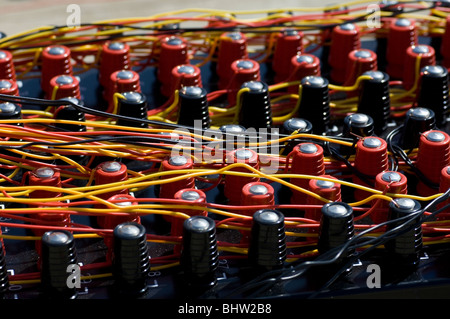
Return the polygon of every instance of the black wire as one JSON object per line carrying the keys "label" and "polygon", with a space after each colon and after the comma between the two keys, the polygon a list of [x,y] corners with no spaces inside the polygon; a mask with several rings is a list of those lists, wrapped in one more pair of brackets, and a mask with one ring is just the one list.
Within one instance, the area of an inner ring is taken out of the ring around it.
{"label": "black wire", "polygon": [[[404,227],[411,221],[408,221],[395,228],[390,232],[394,233],[390,236],[388,232],[379,237],[375,237],[370,241],[363,245],[373,245],[353,257],[330,278],[324,285],[313,294],[308,297],[311,299],[317,298],[318,295],[334,283],[348,268],[356,260],[360,258],[371,251],[395,237],[399,236],[404,233],[409,231],[425,221],[420,219],[420,221],[407,227]],[[426,220],[447,209],[450,208],[450,204],[448,204],[438,209],[428,216],[426,216]],[[414,217],[408,216],[412,219],[417,218],[414,213]],[[376,243],[372,243],[371,241],[376,241]],[[379,239],[382,238],[382,240]]]}
{"label": "black wire", "polygon": [[[354,236],[343,245],[327,252],[316,259],[311,261],[302,262],[298,265],[290,268],[282,272],[280,270],[281,275],[276,278],[267,278],[262,281],[258,278],[248,283],[243,285],[230,295],[243,293],[258,286],[261,286],[270,283],[279,283],[282,281],[292,280],[305,274],[308,269],[312,267],[323,266],[329,265],[335,263],[343,255],[349,251],[353,251],[369,244],[374,245],[358,253],[354,258],[356,259],[369,252],[385,242],[408,231],[417,225],[412,223],[418,216],[422,216],[425,211],[430,211],[434,210],[436,205],[446,200],[450,197],[450,189],[443,194],[432,201],[419,211],[409,215],[403,216],[394,220],[390,220],[376,225],[361,232]],[[378,237],[367,239],[362,237],[368,233],[372,232],[381,227],[394,223],[405,221]],[[349,267],[345,265],[327,282],[327,286],[341,276],[343,272]],[[426,218],[430,218],[447,208],[450,204],[436,211]],[[421,219],[417,224],[424,222]],[[331,254],[332,258],[327,259]],[[314,297],[316,293],[310,295]]]}
{"label": "black wire", "polygon": [[399,162],[398,158],[402,159],[410,168],[414,173],[422,182],[428,186],[433,189],[438,189],[439,185],[435,184],[424,175],[413,163],[409,157],[407,152],[404,151],[402,147],[397,144],[393,141],[394,137],[403,129],[404,125],[402,124],[397,127],[388,134],[385,139],[387,143],[389,151],[394,155],[392,158],[395,163],[396,168],[399,166]]}

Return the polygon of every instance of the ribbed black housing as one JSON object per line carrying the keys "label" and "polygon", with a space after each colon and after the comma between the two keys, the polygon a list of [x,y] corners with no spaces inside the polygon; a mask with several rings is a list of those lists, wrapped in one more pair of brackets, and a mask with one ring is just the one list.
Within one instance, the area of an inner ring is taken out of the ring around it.
{"label": "ribbed black housing", "polygon": [[44,293],[48,295],[51,298],[65,299],[70,298],[74,298],[76,294],[75,288],[69,288],[67,285],[67,279],[70,274],[66,271],[69,265],[77,263],[77,255],[75,247],[73,235],[69,231],[63,230],[58,230],[56,231],[47,231],[42,237],[41,243],[42,247],[41,252],[41,282]]}
{"label": "ribbed black housing", "polygon": [[[298,134],[311,134],[313,129],[312,123],[306,119],[300,118],[291,118],[284,122],[279,132],[284,135],[292,135],[296,130]],[[286,142],[284,147],[283,154],[286,155],[293,150],[295,146],[303,141],[308,140],[304,138],[296,138]]]}
{"label": "ribbed black housing", "polygon": [[359,137],[373,136],[374,132],[374,120],[369,115],[358,113],[348,115],[344,119],[343,132],[343,136],[348,138],[352,138],[356,140]]}
{"label": "ribbed black housing", "polygon": [[366,79],[361,82],[357,112],[370,116],[374,122],[374,131],[376,135],[381,135],[386,130],[390,116],[390,108],[391,104],[390,100],[389,77],[387,73],[379,71],[371,71],[363,73],[372,77],[371,79]]}
{"label": "ribbed black housing", "polygon": [[206,216],[194,216],[184,221],[183,227],[183,243],[181,257],[181,265],[184,272],[184,277],[188,285],[198,288],[203,287],[212,287],[216,282],[216,277],[215,272],[218,266],[219,259],[216,235],[216,229],[214,220]]}
{"label": "ribbed black housing", "polygon": [[[79,110],[75,107],[71,105],[67,105],[57,109],[59,110],[57,112],[55,115],[55,119],[62,120],[68,120],[72,121],[85,122],[85,113]],[[55,123],[55,127],[59,128],[59,129],[68,131],[77,132],[82,132],[86,131],[86,126],[83,124],[76,125],[78,124]]]}
{"label": "ribbed black housing", "polygon": [[[423,244],[422,239],[422,230],[420,222],[420,214],[408,222],[406,228],[416,224],[413,228],[406,232],[400,231],[400,235],[398,235],[384,244],[386,248],[393,256],[397,262],[404,266],[414,266],[419,262],[421,249]],[[406,222],[406,220],[395,221],[396,219],[413,214],[421,210],[421,205],[418,201],[411,199],[404,199],[397,199],[391,202],[389,206],[389,219],[394,222],[388,225],[388,231]],[[406,205],[400,201],[406,201],[408,205]]]}
{"label": "ribbed black housing", "polygon": [[3,243],[0,239],[0,297],[8,290],[9,284],[8,274],[7,270],[4,247]]}
{"label": "ribbed black housing", "polygon": [[404,125],[401,138],[401,146],[406,150],[407,150],[419,147],[420,135],[429,130],[435,129],[436,125],[435,118],[435,113],[431,109],[425,108],[413,108],[408,111],[405,118]]}
{"label": "ribbed black housing", "polygon": [[330,118],[331,120],[330,110],[329,81],[325,78],[317,76],[307,76],[301,80],[302,92],[301,100],[297,116],[307,120],[312,124],[312,133],[320,135],[325,134],[328,130],[330,126]]}
{"label": "ribbed black housing", "polygon": [[113,232],[113,260],[112,264],[113,274],[118,292],[127,295],[138,295],[144,293],[147,287],[146,280],[150,267],[150,260],[147,246],[146,235],[146,230],[144,226],[138,223],[132,222],[126,222],[116,226]]}
{"label": "ribbed black housing", "polygon": [[430,109],[435,113],[436,123],[436,127],[442,128],[445,126],[447,118],[449,114],[449,94],[448,73],[447,69],[441,66],[425,66],[421,71],[420,89],[418,94],[417,107],[421,107]]}
{"label": "ribbed black housing", "polygon": [[[333,202],[325,204],[322,208],[322,217],[320,221],[318,245],[318,249],[320,253],[323,253],[340,246],[344,244],[354,236],[353,209],[348,204],[341,202]],[[346,257],[344,254],[342,257]]]}
{"label": "ribbed black housing", "polygon": [[[124,116],[137,119],[147,119],[148,113],[148,109],[147,98],[144,94],[137,92],[125,92],[121,94],[125,97],[124,99],[120,98],[118,100],[118,114]],[[137,127],[144,128],[148,127],[148,124],[144,122],[125,119],[117,119],[117,125],[122,126]]]}
{"label": "ribbed black housing", "polygon": [[208,108],[207,91],[203,88],[199,87],[187,86],[179,90],[179,107],[178,124],[188,126],[195,127],[195,121],[200,121],[202,129],[207,129],[210,125],[210,120]]}
{"label": "ribbed black housing", "polygon": [[271,128],[272,124],[272,113],[269,95],[268,86],[265,82],[257,81],[250,81],[244,83],[240,88],[249,88],[250,91],[243,93],[241,97],[239,116],[238,120],[240,125],[246,128],[246,129],[251,128],[257,129],[262,128]]}
{"label": "ribbed black housing", "polygon": [[276,210],[267,209],[263,209],[254,213],[253,218],[248,256],[250,264],[258,270],[268,270],[281,268],[286,258],[286,240],[284,220],[284,215],[280,212]]}

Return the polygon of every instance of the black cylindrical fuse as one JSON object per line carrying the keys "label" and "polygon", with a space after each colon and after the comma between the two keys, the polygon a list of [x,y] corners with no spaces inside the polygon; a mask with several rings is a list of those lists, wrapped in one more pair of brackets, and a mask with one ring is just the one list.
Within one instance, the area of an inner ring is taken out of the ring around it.
{"label": "black cylindrical fuse", "polygon": [[374,122],[374,133],[377,135],[381,135],[387,128],[390,117],[390,108],[391,104],[390,99],[389,76],[387,73],[379,71],[370,71],[363,73],[363,76],[369,76],[371,79],[366,79],[361,82],[357,111],[359,113],[365,114],[371,117]]}
{"label": "black cylindrical fuse", "polygon": [[[55,123],[55,127],[64,130],[74,132],[82,132],[86,131],[86,126],[82,122],[85,122],[85,113],[81,111],[71,104],[67,104],[57,108],[56,112],[53,117],[58,120],[67,120],[81,122],[78,126],[78,124]],[[78,105],[82,105],[82,102],[75,98],[67,98],[62,100],[70,101]]]}
{"label": "black cylindrical fuse", "polygon": [[196,121],[200,121],[202,129],[207,129],[210,125],[210,120],[208,108],[207,92],[204,88],[196,86],[184,86],[179,91],[179,109],[178,124],[193,127],[195,126]]}
{"label": "black cylindrical fuse", "polygon": [[[299,118],[291,118],[284,122],[281,128],[280,133],[283,135],[292,135],[295,131],[297,135],[298,134],[312,134],[313,127],[311,122],[305,119]],[[288,153],[292,151],[295,146],[303,141],[309,140],[304,138],[296,138],[285,142],[284,150],[283,151],[283,155],[287,155]]]}
{"label": "black cylindrical fuse", "polygon": [[73,265],[77,263],[77,257],[73,235],[69,231],[63,230],[55,230],[53,231],[48,231],[43,234],[41,242],[41,284],[44,293],[51,298],[66,299],[72,299],[76,297],[76,287],[70,287],[67,283],[68,276],[71,274],[67,272],[68,265]]}
{"label": "black cylindrical fuse", "polygon": [[430,65],[421,69],[420,87],[417,102],[417,107],[427,108],[432,110],[435,114],[436,122],[436,127],[443,128],[446,124],[450,106],[449,101],[449,94],[448,73],[447,69],[439,65]]}
{"label": "black cylindrical fuse", "polygon": [[[147,120],[148,113],[148,109],[147,98],[144,94],[137,92],[125,92],[120,94],[122,94],[124,98],[118,98],[118,115],[124,116],[136,119]],[[141,121],[136,121],[125,119],[117,119],[117,125],[124,126],[144,128],[148,127],[148,123]]]}
{"label": "black cylindrical fuse", "polygon": [[435,129],[436,125],[435,118],[435,113],[431,109],[425,108],[417,107],[409,110],[406,114],[403,130],[401,138],[401,147],[406,150],[407,150],[419,147],[420,135],[429,130]]}
{"label": "black cylindrical fuse", "polygon": [[[374,135],[374,123],[373,118],[365,114],[359,113],[355,113],[353,114],[347,115],[344,119],[342,136],[348,138],[353,139],[355,144],[358,140],[360,138]],[[350,147],[342,145],[341,144],[340,148],[343,154],[348,155],[354,154],[356,151],[354,147]]]}
{"label": "black cylindrical fuse", "polygon": [[127,222],[118,225],[114,228],[113,235],[113,248],[112,271],[118,292],[124,295],[132,296],[142,294],[146,291],[147,285],[146,280],[150,267],[150,260],[147,246],[146,235],[146,230],[144,226],[135,222]]}
{"label": "black cylindrical fuse", "polygon": [[[321,210],[322,214],[319,230],[318,247],[319,253],[324,253],[330,250],[338,247],[344,244],[354,236],[353,210],[352,207],[345,203],[341,202],[332,202],[324,205]],[[344,253],[343,258],[348,257]]]}
{"label": "black cylindrical fuse", "polygon": [[269,209],[263,209],[254,213],[250,239],[250,244],[248,254],[250,264],[257,269],[266,271],[283,267],[284,262],[287,254],[284,216],[280,211]]}
{"label": "black cylindrical fuse", "polygon": [[295,132],[304,134],[308,134],[312,133],[312,131],[313,127],[311,122],[305,119],[301,118],[291,118],[289,119],[283,123],[280,134],[290,135]]}
{"label": "black cylindrical fuse", "polygon": [[182,267],[187,285],[197,288],[208,288],[214,286],[217,281],[215,273],[218,266],[219,257],[216,236],[216,229],[214,220],[206,216],[194,216],[184,221],[183,227],[183,242],[180,262]]}
{"label": "black cylindrical fuse", "polygon": [[248,88],[249,92],[244,92],[241,97],[238,121],[240,125],[246,128],[252,128],[256,129],[265,128],[271,128],[272,124],[272,113],[269,95],[269,89],[267,83],[260,81],[247,81],[241,87],[241,89]]}
{"label": "black cylindrical fuse", "polygon": [[302,96],[297,117],[308,120],[312,125],[312,133],[320,135],[326,134],[330,127],[331,116],[330,111],[329,82],[326,78],[318,76],[306,76],[301,80],[302,90]]}
{"label": "black cylindrical fuse", "polygon": [[360,113],[356,113],[348,115],[344,118],[343,133],[343,137],[351,138],[355,140],[359,137],[363,137],[370,136],[374,135],[374,122],[373,118],[368,115]]}
{"label": "black cylindrical fuse", "polygon": [[[403,224],[411,229],[406,232],[401,231],[405,228],[399,229],[399,234],[385,243],[386,250],[391,253],[395,259],[396,265],[403,266],[413,266],[417,265],[420,259],[420,253],[423,245],[422,238],[422,230],[420,222],[421,215],[418,213],[421,209],[421,204],[416,200],[408,198],[396,198],[389,204],[389,218],[391,222],[388,226],[387,231],[394,229]],[[417,216],[408,221],[406,219],[396,220],[406,216],[412,216],[417,213]]]}

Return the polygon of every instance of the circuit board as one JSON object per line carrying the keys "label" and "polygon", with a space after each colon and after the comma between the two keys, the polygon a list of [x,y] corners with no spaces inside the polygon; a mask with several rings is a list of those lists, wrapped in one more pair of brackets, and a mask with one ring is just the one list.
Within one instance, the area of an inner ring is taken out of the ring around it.
{"label": "circuit board", "polygon": [[[393,4],[381,3],[368,13],[368,3],[331,6],[313,11],[300,8],[259,12],[259,18],[245,18],[250,13],[188,10],[139,19],[129,18],[115,22],[83,24],[75,27],[55,26],[0,38],[0,109],[0,159],[1,293],[2,299],[113,299],[117,298],[183,300],[350,298],[450,298],[449,196],[450,176],[450,138],[447,52],[450,44],[450,25],[446,3],[401,1]],[[67,271],[74,264],[79,272]]]}

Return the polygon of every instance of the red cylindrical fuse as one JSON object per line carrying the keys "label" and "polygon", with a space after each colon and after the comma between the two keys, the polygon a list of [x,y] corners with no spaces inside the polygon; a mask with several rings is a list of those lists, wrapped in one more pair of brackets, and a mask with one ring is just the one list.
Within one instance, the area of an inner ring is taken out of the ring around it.
{"label": "red cylindrical fuse", "polygon": [[19,96],[19,90],[17,82],[13,80],[5,79],[1,79],[0,82],[0,93],[2,94],[15,96]]}
{"label": "red cylindrical fuse", "polygon": [[52,93],[52,88],[50,82],[53,77],[61,75],[73,75],[72,63],[71,62],[71,52],[69,48],[65,46],[59,45],[53,45],[47,47],[43,50],[41,60],[42,64],[41,79],[41,87],[45,94],[48,95]]}
{"label": "red cylindrical fuse", "polygon": [[59,75],[52,78],[50,82],[51,91],[47,93],[47,99],[57,100],[65,98],[72,98],[81,99],[80,88],[80,83],[78,78],[74,76],[70,75]]}
{"label": "red cylindrical fuse", "polygon": [[387,62],[387,66],[386,70],[392,79],[402,79],[405,61],[406,51],[409,47],[417,44],[418,40],[417,28],[414,20],[411,20],[403,18],[398,18],[400,19],[393,20],[389,26],[387,38],[386,58]]}
{"label": "red cylindrical fuse", "polygon": [[[399,172],[393,171],[385,171],[378,174],[375,179],[375,189],[388,193],[393,194],[407,194],[407,177],[403,174]],[[380,200],[376,210],[372,212],[370,216],[373,222],[377,224],[387,221],[388,217],[389,202],[384,200]],[[375,200],[372,204],[372,207],[375,203]]]}
{"label": "red cylindrical fuse", "polygon": [[443,35],[442,34],[442,39],[440,52],[442,56],[442,63],[445,68],[450,68],[450,15],[446,16],[445,31]]}
{"label": "red cylindrical fuse", "polygon": [[[428,45],[415,45],[409,47],[406,51],[406,55],[404,63],[403,78],[403,85],[404,89],[409,90],[413,87],[416,80],[418,81],[420,77],[420,71],[423,67],[436,64],[435,53],[434,48]],[[420,65],[418,69],[416,65],[418,57],[420,57]]]}
{"label": "red cylindrical fuse", "polygon": [[[301,81],[304,77],[309,76],[321,76],[321,65],[320,60],[318,57],[311,54],[299,54],[292,57],[290,61],[290,65],[288,66],[289,72],[289,76],[285,81]],[[298,93],[298,88],[295,88],[295,92]]]}
{"label": "red cylindrical fuse", "polygon": [[41,186],[42,189],[32,191],[29,195],[30,198],[52,198],[52,197],[56,198],[61,196],[61,192],[54,192],[46,190],[45,191],[45,187],[61,187],[61,181],[60,172],[56,171],[49,167],[41,167],[34,170],[30,173],[28,177],[29,181],[29,186]]}
{"label": "red cylindrical fuse", "polygon": [[[129,222],[133,222],[140,223],[141,219],[140,216],[132,212],[127,212],[126,215],[118,215],[110,214],[106,216],[100,216],[102,221],[100,226],[105,229],[114,229],[118,225],[122,223]],[[111,196],[107,201],[113,203],[116,205],[122,207],[136,206],[138,204],[135,197],[130,194],[118,194]],[[118,202],[112,202],[116,200]]]}
{"label": "red cylindrical fuse", "polygon": [[[206,194],[201,190],[193,188],[185,188],[187,189],[182,189],[176,192],[174,196],[174,199],[186,201],[186,204],[190,206],[198,205],[200,206],[206,203]],[[184,219],[178,218],[173,218],[171,225],[171,236],[183,236],[183,227]],[[190,210],[184,209],[179,211],[190,216],[206,216],[208,215],[207,211],[191,209]],[[175,252],[180,252],[181,245],[177,245],[174,249]]]}
{"label": "red cylindrical fuse", "polygon": [[[192,177],[169,183],[161,183],[159,187],[159,198],[174,198],[175,195],[179,190],[187,188],[195,188],[195,178]],[[169,171],[173,171],[189,169],[193,169],[193,162],[191,157],[177,155],[169,157],[163,160],[161,164],[161,170],[165,172]],[[179,176],[178,174],[172,174],[166,175],[159,178],[162,180]],[[172,222],[173,218],[164,215],[163,219],[169,222]]]}
{"label": "red cylindrical fuse", "polygon": [[236,105],[236,95],[241,87],[245,82],[254,81],[260,81],[260,67],[259,63],[253,60],[249,59],[244,59],[242,60],[237,60],[232,63],[231,66],[232,75],[228,84],[228,101],[229,105]]}
{"label": "red cylindrical fuse", "polygon": [[232,74],[230,67],[234,61],[248,58],[247,45],[247,38],[243,33],[239,32],[228,32],[221,35],[219,39],[219,46],[216,71],[219,78],[219,88],[222,89],[227,87]]}
{"label": "red cylindrical fuse", "polygon": [[[245,177],[234,175],[226,175],[225,178],[224,190],[224,194],[228,200],[230,205],[238,205],[241,203],[242,193],[242,189],[247,183],[256,182],[260,181],[258,177]],[[239,148],[228,153],[226,157],[226,163],[229,165],[235,163],[241,163],[246,164],[256,169],[259,169],[259,158],[258,154],[254,151],[250,149],[243,148]],[[232,171],[249,173],[250,171],[243,167],[232,168]]]}
{"label": "red cylindrical fuse", "polygon": [[[41,189],[32,191],[29,195],[30,198],[55,198],[55,203],[62,194],[61,192],[56,192],[45,190],[48,187],[61,187],[61,180],[60,173],[49,167],[40,167],[33,170],[28,176],[28,186],[39,186]],[[53,226],[67,226],[70,222],[70,213],[49,212],[47,213],[42,212],[36,214],[30,215],[30,217],[38,220],[45,224]],[[41,229],[32,230],[36,236],[40,236],[46,231]],[[40,242],[36,242],[36,248],[39,253],[40,251]],[[31,204],[29,205],[33,207],[36,205]],[[40,205],[37,207],[44,207]]]}
{"label": "red cylindrical fuse", "polygon": [[177,36],[169,36],[171,37],[166,37],[161,40],[160,48],[159,61],[157,76],[158,79],[161,84],[161,92],[162,94],[170,92],[171,86],[171,80],[172,72],[173,68],[179,65],[189,64],[188,48],[188,44],[185,38]]}
{"label": "red cylindrical fuse", "polygon": [[354,85],[358,77],[364,73],[368,71],[377,71],[377,57],[376,53],[371,50],[367,49],[358,49],[350,52],[348,56],[346,71],[346,79],[344,83],[345,86],[350,86]]}
{"label": "red cylindrical fuse", "polygon": [[124,69],[113,72],[110,77],[110,83],[108,87],[104,91],[105,100],[107,100],[109,105],[108,111],[112,111],[114,106],[114,93],[133,92],[141,92],[140,77],[138,73],[132,70],[128,70]]}
{"label": "red cylindrical fuse", "polygon": [[[108,161],[102,163],[98,165],[95,171],[94,176],[95,185],[103,185],[113,183],[121,182],[127,180],[128,176],[127,167],[125,164],[119,162],[113,161]],[[106,200],[111,197],[117,194],[128,194],[128,188],[123,188],[125,189],[112,192],[102,193],[97,195],[98,197]]]}
{"label": "red cylindrical fuse", "polygon": [[[42,212],[35,214],[29,216],[32,218],[38,220],[37,224],[42,225],[40,226],[47,225],[53,227],[57,226],[58,227],[68,227],[71,222],[71,214],[67,212],[67,208],[61,202],[55,201],[50,204],[57,204],[61,203],[61,207],[65,207],[61,209],[65,211],[64,213],[54,212],[56,211],[48,212]],[[40,228],[38,229],[34,229],[32,230],[35,236],[41,237],[48,230]],[[35,248],[38,254],[41,255],[41,241],[35,241]],[[49,206],[40,206],[37,208],[44,209]],[[52,205],[53,208],[56,207]]]}
{"label": "red cylindrical fuse", "polygon": [[[322,197],[331,201],[341,201],[341,184],[330,181],[325,180],[311,179],[308,185],[310,191]],[[321,217],[321,208],[309,208],[305,210],[304,217],[313,220],[320,221]],[[324,205],[324,202],[311,196],[308,196],[307,201],[307,205]],[[328,178],[337,180],[338,179],[330,175],[320,175],[320,177]]]}
{"label": "red cylindrical fuse", "polygon": [[[416,166],[419,171],[432,183],[439,185],[441,177],[441,170],[450,164],[450,135],[443,131],[434,130],[430,130],[423,133],[420,137],[419,145],[416,162]],[[422,181],[418,180],[416,192],[422,196],[430,196],[436,193],[436,190],[430,187]]]}
{"label": "red cylindrical fuse", "polygon": [[130,59],[129,54],[130,48],[127,43],[117,42],[106,42],[102,47],[100,58],[99,67],[99,82],[103,89],[107,89],[110,83],[110,77],[113,72],[121,70],[127,70],[131,68],[130,63]]}
{"label": "red cylindrical fuse", "polygon": [[[384,139],[374,136],[370,136],[359,140],[356,145],[356,153],[354,163],[354,168],[368,179],[375,179],[378,173],[388,170],[388,162],[387,143]],[[354,196],[357,201],[365,199],[372,194],[361,189],[355,189]],[[368,184],[355,174],[353,177],[353,183],[364,186],[373,187],[375,182]]]}
{"label": "red cylindrical fuse", "polygon": [[12,54],[8,51],[4,50],[0,50],[0,79],[7,79],[11,80],[16,81],[16,75],[14,63]]}
{"label": "red cylindrical fuse", "polygon": [[274,79],[276,83],[280,82],[285,81],[290,74],[290,66],[292,57],[293,57],[299,54],[303,51],[303,43],[302,45],[303,32],[291,29],[287,29],[281,33],[277,36],[276,41],[272,62],[272,68],[275,73],[275,77]]}
{"label": "red cylindrical fuse", "polygon": [[[450,187],[450,166],[446,166],[441,170],[441,174],[439,188],[439,193],[443,193],[447,192]],[[438,214],[437,213],[436,219],[439,220],[446,220],[450,219],[450,208],[449,208]],[[449,199],[444,202],[440,204],[438,204],[438,208],[442,208],[444,206],[448,204],[450,204],[450,199]]]}
{"label": "red cylindrical fuse", "polygon": [[[265,208],[269,208],[275,204],[275,198],[274,191],[273,187],[269,184],[264,182],[252,182],[245,185],[242,189],[241,206],[265,206]],[[244,230],[240,230],[241,236],[240,244],[248,243],[251,235],[251,231]],[[258,209],[252,210],[248,210],[244,209],[238,213],[240,213],[251,217]],[[243,219],[242,222],[246,227],[251,228],[252,223],[252,219]]]}
{"label": "red cylindrical fuse", "polygon": [[329,57],[328,61],[331,68],[330,76],[332,81],[338,84],[344,83],[346,79],[345,77],[346,65],[349,53],[354,50],[360,49],[361,45],[360,36],[360,28],[356,25],[351,23],[347,23],[336,27],[332,31]]}
{"label": "red cylindrical fuse", "polygon": [[[176,66],[172,69],[172,73],[170,87],[169,91],[165,92],[164,96],[170,96],[177,90],[181,89],[182,87],[189,86],[203,87],[202,82],[201,76],[201,72],[200,68],[194,65],[188,64],[184,64]],[[169,88],[169,85],[165,87]]]}
{"label": "red cylindrical fuse", "polygon": [[[169,183],[163,183],[160,185],[159,196],[161,198],[174,198],[174,196],[180,189],[191,188],[195,188],[195,178],[187,178],[181,180]],[[169,157],[163,160],[161,164],[161,170],[165,172],[172,171],[191,169],[193,168],[193,163],[192,158],[178,155]],[[178,176],[178,174],[169,174],[161,177],[162,180]]]}
{"label": "red cylindrical fuse", "polygon": [[[247,206],[264,205],[268,207],[274,205],[275,200],[274,199],[275,196],[273,187],[270,184],[263,182],[253,182],[245,184],[242,189],[241,206]],[[256,212],[252,210],[242,210],[241,214],[249,216],[254,216],[252,215]]]}
{"label": "red cylindrical fuse", "polygon": [[[300,143],[294,147],[292,152],[290,153],[292,157],[291,164],[291,173],[296,174],[320,176],[325,174],[324,157],[323,149],[320,145],[312,143]],[[302,205],[306,204],[308,195],[302,192],[295,190],[293,190],[291,198],[291,204]],[[291,183],[297,186],[308,190],[310,180],[301,178],[291,179]]]}

